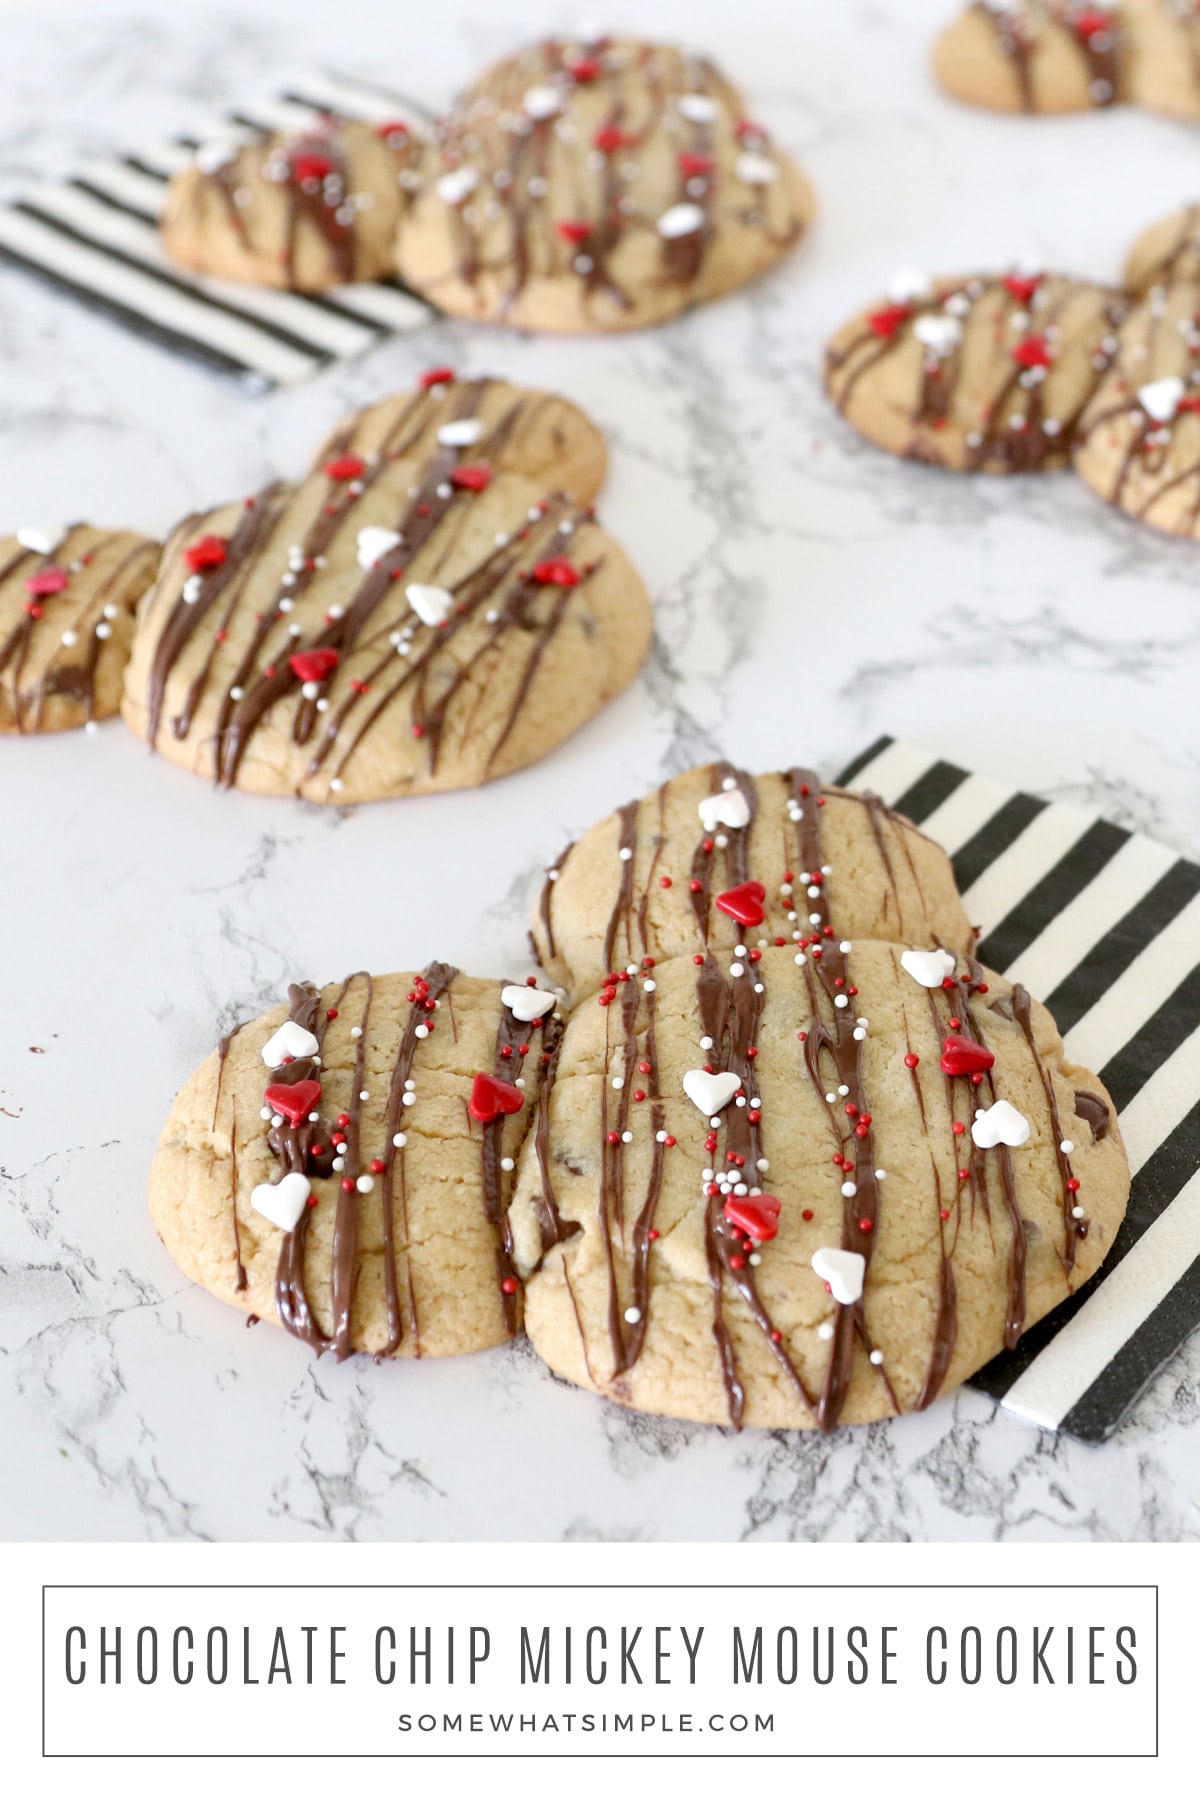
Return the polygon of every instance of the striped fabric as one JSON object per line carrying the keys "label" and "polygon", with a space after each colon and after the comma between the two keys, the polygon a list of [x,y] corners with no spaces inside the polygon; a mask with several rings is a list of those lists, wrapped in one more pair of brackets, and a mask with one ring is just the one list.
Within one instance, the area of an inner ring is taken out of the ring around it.
{"label": "striped fabric", "polygon": [[314,75],[297,88],[219,119],[197,135],[150,146],[135,154],[94,162],[69,181],[44,185],[0,211],[0,256],[173,351],[236,379],[249,393],[260,394],[303,379],[334,361],[360,354],[388,335],[415,329],[433,317],[432,309],[397,282],[353,284],[314,295],[299,295],[196,275],[173,264],[162,246],[156,224],[169,176],[189,161],[199,144],[228,134],[230,127],[302,129],[328,109],[361,118],[425,121],[428,115],[407,99],[374,86],[329,75]]}
{"label": "striped fabric", "polygon": [[1129,1212],[1108,1259],[1088,1284],[976,1377],[974,1384],[1032,1422],[1093,1442],[1106,1439],[1153,1376],[1200,1324],[1200,867],[1157,844],[1081,811],[1013,791],[901,742],[883,738],[854,761],[838,779],[874,791],[948,850],[971,921],[982,928],[981,959],[1043,1000],[1056,1018],[1071,1059],[1098,1072],[1115,1101],[1134,1177]]}

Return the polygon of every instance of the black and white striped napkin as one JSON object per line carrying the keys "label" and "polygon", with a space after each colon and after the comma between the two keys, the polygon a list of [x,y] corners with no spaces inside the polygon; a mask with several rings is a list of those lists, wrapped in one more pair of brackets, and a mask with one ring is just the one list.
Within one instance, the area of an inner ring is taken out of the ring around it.
{"label": "black and white striped napkin", "polygon": [[872,791],[915,822],[950,854],[969,918],[982,929],[980,959],[1044,1000],[1063,1034],[1069,1057],[1099,1073],[1117,1108],[1134,1179],[1129,1211],[1112,1251],[1091,1281],[974,1378],[976,1385],[1028,1420],[1091,1442],[1105,1440],[1156,1373],[1200,1324],[1200,866],[1154,842],[1076,809],[1021,793],[885,736],[858,757],[838,779]]}
{"label": "black and white striped napkin", "polygon": [[418,328],[433,317],[433,309],[397,282],[359,283],[306,296],[196,275],[173,264],[162,246],[156,223],[169,177],[188,162],[200,144],[228,135],[231,127],[299,130],[311,125],[320,112],[334,110],[349,116],[426,124],[430,115],[408,99],[373,85],[328,74],[313,74],[299,86],[213,121],[209,129],[90,164],[70,180],[46,184],[0,210],[0,256],[150,339],[234,379],[255,395],[304,379],[334,361],[359,355],[386,336]]}

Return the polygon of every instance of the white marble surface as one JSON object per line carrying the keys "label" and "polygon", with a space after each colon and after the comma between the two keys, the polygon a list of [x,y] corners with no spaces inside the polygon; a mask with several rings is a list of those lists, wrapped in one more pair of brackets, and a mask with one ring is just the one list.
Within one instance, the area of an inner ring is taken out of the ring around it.
{"label": "white marble surface", "polygon": [[[658,604],[658,638],[646,673],[621,701],[549,761],[491,790],[341,813],[220,793],[155,760],[115,722],[92,737],[4,743],[0,872],[5,958],[0,1100],[0,1531],[13,1538],[1200,1538],[1200,1338],[1169,1368],[1113,1443],[1095,1451],[1038,1433],[966,1392],[922,1416],[832,1440],[676,1427],[621,1414],[552,1381],[522,1346],[457,1365],[329,1366],[183,1283],[150,1231],[142,1199],[149,1156],[174,1089],[229,1022],[273,1002],[291,976],[418,964],[436,953],[482,972],[524,972],[524,918],[540,869],[568,834],[661,777],[719,749],[751,767],[811,759],[827,773],[883,729],[1188,848],[1200,848],[1196,691],[1200,675],[1200,550],[1158,539],[1106,510],[1073,478],[967,482],[900,465],[854,440],[822,402],[816,373],[824,335],[901,262],[953,272],[1022,255],[1111,277],[1136,228],[1200,186],[1196,134],[1131,111],[1051,123],[986,118],[939,99],[926,76],[926,40],[951,0],[619,2],[608,15],[702,44],[726,62],[815,180],[824,211],[811,243],[761,287],[649,336],[559,343],[439,326],[283,396],[253,402],[8,271],[0,271],[0,444],[8,522],[62,514],[163,529],[184,509],[296,469],[339,412],[442,360],[562,387],[607,428],[614,462],[602,514],[638,559]],[[521,32],[575,22],[571,9],[511,0],[424,10],[380,0],[284,0],[164,7],[26,0],[6,7],[0,191],[172,129],[322,59],[439,96]]]}

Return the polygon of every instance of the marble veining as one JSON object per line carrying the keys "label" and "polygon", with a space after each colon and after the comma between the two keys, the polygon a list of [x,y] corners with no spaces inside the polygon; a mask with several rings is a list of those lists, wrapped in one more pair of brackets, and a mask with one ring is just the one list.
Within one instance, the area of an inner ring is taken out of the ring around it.
{"label": "marble veining", "polygon": [[[744,81],[758,111],[813,176],[823,210],[810,244],[756,289],[652,334],[560,342],[439,324],[265,402],[251,399],[0,268],[0,438],[8,525],[69,515],[163,531],[185,510],[299,470],[336,417],[440,362],[563,388],[608,431],[613,467],[600,512],[640,565],[657,603],[657,637],[644,676],[609,711],[548,761],[491,789],[348,812],[210,792],[112,724],[89,736],[4,744],[0,883],[7,954],[0,1068],[0,1531],[10,1538],[1200,1540],[1200,1338],[1172,1362],[1111,1443],[1097,1450],[1038,1432],[965,1390],[920,1416],[833,1438],[717,1431],[624,1414],[556,1381],[523,1344],[460,1364],[328,1365],[185,1284],[155,1241],[143,1203],[147,1166],[173,1091],[227,1027],[279,999],[289,978],[419,965],[433,955],[517,980],[529,971],[524,923],[541,871],[573,833],[622,800],[718,749],[752,768],[810,759],[828,773],[882,730],[1197,852],[1200,834],[1195,698],[1200,672],[1200,549],[1159,538],[1104,507],[1073,478],[958,480],[894,462],[854,438],[823,402],[817,374],[823,338],[901,264],[950,273],[1026,255],[1109,278],[1149,213],[1188,200],[1193,133],[1129,109],[1042,125],[972,113],[936,96],[926,73],[926,45],[946,3],[655,0],[656,29],[707,47]],[[562,25],[570,10],[508,1],[438,15],[419,52],[385,0],[344,0],[337,10],[258,0],[250,25],[223,0],[158,10],[130,0],[27,4],[6,13],[6,105],[0,125],[0,194],[190,124],[324,61],[438,97],[524,32]],[[646,8],[615,0],[607,17],[644,26]]]}

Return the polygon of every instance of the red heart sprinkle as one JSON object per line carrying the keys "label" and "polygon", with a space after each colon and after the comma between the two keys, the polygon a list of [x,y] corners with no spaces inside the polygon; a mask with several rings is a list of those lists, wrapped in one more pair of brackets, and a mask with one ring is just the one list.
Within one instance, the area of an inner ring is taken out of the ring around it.
{"label": "red heart sprinkle", "polygon": [[472,1117],[481,1122],[488,1123],[504,1115],[516,1114],[524,1106],[524,1096],[519,1088],[481,1072],[475,1076],[469,1103],[469,1110]]}
{"label": "red heart sprinkle", "polygon": [[781,1207],[778,1199],[768,1193],[756,1196],[730,1197],[724,1203],[723,1212],[726,1221],[735,1229],[760,1242],[766,1242],[776,1238]]}
{"label": "red heart sprinkle", "polygon": [[1073,23],[1077,34],[1085,39],[1113,31],[1113,20],[1110,14],[1097,9],[1080,13],[1075,16]]}
{"label": "red heart sprinkle", "polygon": [[717,896],[715,902],[716,906],[741,925],[751,927],[760,925],[764,918],[765,886],[758,881],[748,881]]}
{"label": "red heart sprinkle", "polygon": [[185,563],[194,572],[198,573],[221,566],[227,559],[229,539],[216,535],[209,535],[201,538],[186,548],[183,554]]}
{"label": "red heart sprinkle", "polygon": [[567,242],[573,245],[578,245],[587,241],[591,234],[592,228],[589,222],[583,221],[564,220],[556,223],[556,230],[559,236]]}
{"label": "red heart sprinkle", "polygon": [[604,154],[612,154],[624,147],[626,141],[626,136],[619,128],[606,126],[596,132],[593,139],[594,147]]}
{"label": "red heart sprinkle", "polygon": [[883,308],[870,315],[868,319],[869,328],[876,335],[886,339],[892,338],[900,328],[911,316],[911,310],[908,306],[897,303]]}
{"label": "red heart sprinkle", "polygon": [[960,1036],[952,1035],[945,1037],[940,1065],[943,1072],[951,1076],[960,1076],[990,1070],[995,1064],[995,1054],[985,1046]]}
{"label": "red heart sprinkle", "polygon": [[579,572],[570,561],[564,558],[555,558],[537,563],[533,572],[535,581],[543,585],[552,585],[569,588],[577,585],[580,579]]}
{"label": "red heart sprinkle", "polygon": [[376,130],[378,135],[383,141],[388,142],[396,138],[407,137],[409,128],[404,121],[387,121],[377,125]]}
{"label": "red heart sprinkle", "polygon": [[435,386],[451,384],[455,381],[455,373],[453,369],[448,367],[435,367],[424,372],[419,379],[419,384],[422,388],[427,390]]}
{"label": "red heart sprinkle", "polygon": [[1043,280],[1043,275],[1021,276],[1010,274],[1003,278],[1002,284],[1009,295],[1023,305],[1027,305]]}
{"label": "red heart sprinkle", "polygon": [[303,682],[321,682],[337,668],[340,659],[339,652],[331,647],[320,647],[310,650],[297,652],[289,657],[289,666],[296,677]]}
{"label": "red heart sprinkle", "polygon": [[344,481],[357,479],[363,474],[366,466],[362,458],[352,454],[344,454],[333,459],[324,464],[324,472],[332,481]]}
{"label": "red heart sprinkle", "polygon": [[24,585],[28,593],[36,598],[45,598],[63,591],[68,585],[69,578],[67,572],[57,565],[48,565],[36,573],[26,578]]}
{"label": "red heart sprinkle", "polygon": [[291,165],[294,178],[301,183],[309,181],[321,181],[334,172],[336,166],[331,158],[317,153],[301,152],[293,156]]}
{"label": "red heart sprinkle", "polygon": [[1012,352],[1013,359],[1020,367],[1028,369],[1049,367],[1052,361],[1052,357],[1046,341],[1043,337],[1033,336],[1016,345]]}
{"label": "red heart sprinkle", "polygon": [[487,464],[474,464],[472,465],[459,465],[450,472],[450,482],[456,488],[480,493],[487,488],[492,477],[491,467]]}
{"label": "red heart sprinkle", "polygon": [[714,159],[706,155],[690,152],[682,152],[679,157],[679,168],[685,178],[706,174],[711,172],[715,166]]}
{"label": "red heart sprinkle", "polygon": [[265,1090],[264,1099],[267,1106],[285,1118],[294,1126],[301,1124],[318,1105],[322,1094],[320,1084],[317,1080],[309,1079],[290,1084],[270,1084]]}
{"label": "red heart sprinkle", "polygon": [[576,82],[586,84],[594,81],[599,78],[603,71],[601,63],[595,58],[581,58],[567,65],[568,72]]}

